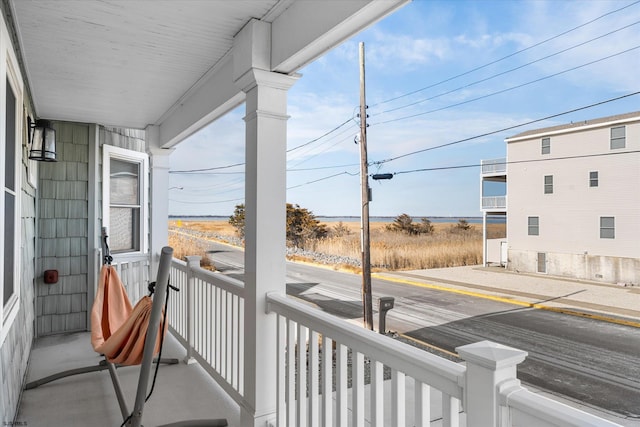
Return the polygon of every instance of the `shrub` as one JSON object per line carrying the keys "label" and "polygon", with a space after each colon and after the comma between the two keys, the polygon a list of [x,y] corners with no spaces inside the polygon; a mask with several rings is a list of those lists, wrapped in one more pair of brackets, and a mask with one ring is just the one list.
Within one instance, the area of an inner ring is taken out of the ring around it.
{"label": "shrub", "polygon": [[386,227],[387,231],[400,232],[410,235],[432,234],[434,228],[430,221],[426,218],[422,218],[419,224],[414,223],[412,218],[406,214],[401,214],[395,218],[394,222],[390,224]]}
{"label": "shrub", "polygon": [[232,216],[230,216],[228,223],[233,226],[236,231],[236,233],[239,237],[244,238],[245,224],[245,204],[241,204],[235,206],[234,212]]}

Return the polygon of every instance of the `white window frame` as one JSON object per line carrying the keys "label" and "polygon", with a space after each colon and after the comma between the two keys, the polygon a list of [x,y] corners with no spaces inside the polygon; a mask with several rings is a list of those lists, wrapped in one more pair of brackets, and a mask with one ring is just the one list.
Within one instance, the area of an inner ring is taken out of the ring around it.
{"label": "white window frame", "polygon": [[148,207],[149,181],[149,159],[147,154],[140,152],[107,145],[104,145],[102,167],[103,171],[102,194],[102,201],[103,227],[107,227],[107,233],[110,233],[110,160],[115,159],[139,164],[140,168],[139,180],[140,186],[140,226],[139,228],[140,250],[136,251],[120,252],[118,254],[144,254],[148,253],[148,235],[149,211]]}
{"label": "white window frame", "polygon": [[[615,216],[601,216],[600,219],[599,229],[600,231],[600,239],[615,239]],[[603,225],[604,220],[611,220],[612,224],[610,225]]]}
{"label": "white window frame", "polygon": [[[3,107],[6,101],[8,81],[15,96],[15,135],[14,182],[14,188],[12,192],[15,197],[14,206],[14,233],[13,240],[14,262],[13,269],[14,285],[13,294],[4,305],[4,263],[0,263],[0,347],[3,344],[19,312],[21,292],[21,243],[22,236],[21,227],[22,157],[23,125],[24,120],[23,113],[23,83],[15,65],[17,61],[11,49],[6,43],[8,39],[3,27],[0,36],[0,97]],[[5,185],[4,155],[6,147],[6,114],[4,106],[0,118],[0,152],[3,158],[0,162],[0,212],[2,216],[0,223],[0,232],[3,242],[0,246],[0,260],[5,258],[4,241],[5,236],[4,223],[5,195],[6,190]]]}
{"label": "white window frame", "polygon": [[550,137],[546,137],[541,139],[541,154],[550,154],[551,148],[551,144]]}
{"label": "white window frame", "polygon": [[[610,149],[622,149],[626,148],[626,128],[623,124],[623,126],[615,126],[610,129]],[[615,132],[621,130],[622,130],[622,135],[614,135]]]}
{"label": "white window frame", "polygon": [[553,194],[554,190],[553,179],[553,175],[545,175],[544,178],[544,194]]}
{"label": "white window frame", "polygon": [[[528,230],[527,235],[532,236],[539,236],[539,230],[540,226],[539,217],[537,216],[529,216],[528,218],[527,216]],[[532,220],[534,220],[535,218],[535,224],[532,224]],[[532,231],[536,231],[533,234]]]}
{"label": "white window frame", "polygon": [[595,188],[599,186],[599,172],[597,171],[590,171],[589,174],[589,187],[591,188]]}

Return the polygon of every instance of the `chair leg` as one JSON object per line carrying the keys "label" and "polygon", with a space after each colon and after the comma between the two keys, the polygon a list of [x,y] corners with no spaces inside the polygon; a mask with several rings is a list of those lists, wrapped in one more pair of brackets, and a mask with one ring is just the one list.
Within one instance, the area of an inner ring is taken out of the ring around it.
{"label": "chair leg", "polygon": [[73,369],[51,375],[41,379],[35,380],[26,384],[24,388],[25,390],[29,390],[59,379],[71,376],[80,374],[100,371],[108,369],[108,367],[103,359],[98,365],[80,368]]}

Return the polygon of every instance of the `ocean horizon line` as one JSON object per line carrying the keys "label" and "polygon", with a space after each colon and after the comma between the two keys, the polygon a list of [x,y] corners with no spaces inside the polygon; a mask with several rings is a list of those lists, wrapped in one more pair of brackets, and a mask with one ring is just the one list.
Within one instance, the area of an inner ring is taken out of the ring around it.
{"label": "ocean horizon line", "polygon": [[[470,223],[482,223],[482,216],[411,216],[412,220],[419,222],[422,218],[426,218],[432,222],[456,222],[460,220],[465,220]],[[187,220],[199,219],[202,220],[225,220],[231,217],[227,215],[169,215],[169,219],[174,220],[182,219]],[[360,221],[360,216],[350,216],[316,215],[315,218],[322,222],[351,222]],[[398,216],[370,216],[370,222],[393,222]],[[489,217],[486,222],[494,223],[505,221],[501,218]]]}

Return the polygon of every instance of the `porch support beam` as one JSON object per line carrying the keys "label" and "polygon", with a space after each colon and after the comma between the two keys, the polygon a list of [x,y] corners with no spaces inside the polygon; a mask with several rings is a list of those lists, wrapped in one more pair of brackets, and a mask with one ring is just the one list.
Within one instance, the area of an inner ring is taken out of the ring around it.
{"label": "porch support beam", "polygon": [[246,95],[246,109],[245,124],[246,128],[245,213],[245,257],[244,400],[241,410],[241,426],[246,427],[262,427],[275,420],[276,406],[276,356],[277,334],[276,315],[266,313],[266,294],[273,291],[284,293],[286,289],[285,241],[286,227],[286,120],[287,92],[297,78],[271,72],[260,67],[268,66],[270,54],[270,25],[256,20],[248,24],[238,35],[234,47],[235,83]]}
{"label": "porch support beam", "polygon": [[150,253],[150,279],[155,280],[154,276],[158,269],[159,259],[162,247],[168,246],[168,195],[169,181],[170,155],[175,149],[170,149],[160,148],[160,130],[159,126],[150,125],[145,129],[146,135],[147,151],[150,157]]}

